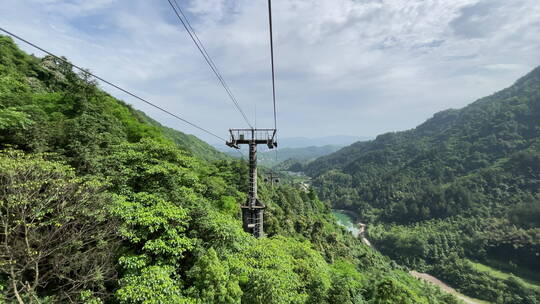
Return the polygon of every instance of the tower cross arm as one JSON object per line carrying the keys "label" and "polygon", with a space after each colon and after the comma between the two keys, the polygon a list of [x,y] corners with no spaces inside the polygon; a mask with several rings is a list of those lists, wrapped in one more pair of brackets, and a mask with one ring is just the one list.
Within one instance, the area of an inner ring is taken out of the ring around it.
{"label": "tower cross arm", "polygon": [[276,129],[230,129],[230,140],[225,143],[232,148],[240,149],[239,145],[244,144],[257,144],[255,145],[263,144],[267,145],[269,149],[277,148],[276,133]]}

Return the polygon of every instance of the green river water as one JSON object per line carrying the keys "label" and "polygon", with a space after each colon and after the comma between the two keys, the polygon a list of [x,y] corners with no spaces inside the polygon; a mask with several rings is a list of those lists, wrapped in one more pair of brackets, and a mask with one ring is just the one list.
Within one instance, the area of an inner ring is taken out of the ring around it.
{"label": "green river water", "polygon": [[339,210],[333,210],[332,212],[336,218],[338,224],[344,227],[349,231],[356,237],[358,237],[360,231],[357,225],[354,221],[350,215],[343,211]]}

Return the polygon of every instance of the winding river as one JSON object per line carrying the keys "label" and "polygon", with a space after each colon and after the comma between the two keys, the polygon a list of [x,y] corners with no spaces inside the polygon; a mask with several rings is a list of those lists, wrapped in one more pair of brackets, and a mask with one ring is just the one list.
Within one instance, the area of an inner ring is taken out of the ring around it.
{"label": "winding river", "polygon": [[342,210],[334,210],[332,211],[337,220],[338,224],[344,227],[356,237],[360,237],[363,243],[371,247],[373,246],[367,238],[366,239],[364,234],[366,226],[364,223],[358,222],[354,220],[354,215],[350,211]]}
{"label": "winding river", "polygon": [[333,213],[337,220],[338,224],[344,227],[356,237],[360,236],[360,231],[359,226],[355,224],[351,215],[347,211],[341,210],[333,210]]}

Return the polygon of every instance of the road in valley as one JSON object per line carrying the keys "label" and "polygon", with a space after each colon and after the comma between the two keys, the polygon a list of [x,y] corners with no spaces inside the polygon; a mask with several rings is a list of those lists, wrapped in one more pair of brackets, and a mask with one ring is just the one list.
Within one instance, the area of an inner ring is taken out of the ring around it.
{"label": "road in valley", "polygon": [[485,302],[481,302],[478,300],[473,299],[466,296],[460,293],[435,277],[431,275],[424,273],[420,273],[416,271],[412,270],[408,272],[413,276],[417,278],[433,284],[438,286],[444,291],[453,295],[467,304],[478,304],[487,303]]}

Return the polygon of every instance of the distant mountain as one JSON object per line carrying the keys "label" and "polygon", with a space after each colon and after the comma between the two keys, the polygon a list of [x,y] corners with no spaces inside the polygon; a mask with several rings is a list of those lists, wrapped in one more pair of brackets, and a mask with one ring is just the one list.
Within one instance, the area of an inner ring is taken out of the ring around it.
{"label": "distant mountain", "polygon": [[[278,138],[278,149],[292,148],[290,149],[297,148],[319,147],[330,146],[335,146],[344,147],[359,141],[364,141],[369,140],[373,137],[363,136],[335,135],[334,136],[316,137],[311,138],[309,137],[290,137]],[[224,144],[225,143],[209,143],[216,149],[223,152],[228,152],[232,150]]]}
{"label": "distant mountain", "polygon": [[330,154],[337,151],[344,146],[330,145],[320,147],[316,146],[299,148],[290,148],[278,149],[277,151],[271,150],[263,152],[258,154],[258,160],[260,164],[269,167],[273,167],[283,162],[288,160],[292,160],[303,163],[310,161],[322,156]]}
{"label": "distant mountain", "polygon": [[[361,137],[342,135],[330,136],[317,138],[299,137],[294,137],[278,139],[277,158],[276,155],[276,150],[266,150],[262,147],[263,150],[259,150],[258,157],[259,164],[268,167],[279,167],[280,170],[284,170],[291,165],[298,164],[302,166],[306,163],[320,157],[333,153],[346,146],[358,141],[371,139],[368,137]],[[221,143],[212,145],[215,149],[222,152],[228,156],[238,158],[243,155]],[[243,154],[247,156],[247,148],[243,147]]]}
{"label": "distant mountain", "polygon": [[299,137],[279,138],[278,140],[279,148],[283,149],[286,148],[303,148],[312,147],[335,146],[339,146],[343,147],[351,144],[355,142],[368,140],[373,138],[365,136],[334,135],[334,136],[317,137],[313,138],[303,137]]}

